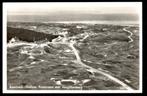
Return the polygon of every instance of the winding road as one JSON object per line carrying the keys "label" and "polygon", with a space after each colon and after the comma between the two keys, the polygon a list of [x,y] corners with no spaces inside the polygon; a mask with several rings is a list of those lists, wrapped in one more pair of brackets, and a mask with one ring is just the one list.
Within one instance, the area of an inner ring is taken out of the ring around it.
{"label": "winding road", "polygon": [[129,43],[133,42],[133,41],[132,37],[133,33],[125,28],[123,28],[124,31],[130,34],[128,37],[130,39]]}
{"label": "winding road", "polygon": [[130,90],[135,90],[132,88],[128,85],[121,81],[115,77],[114,77],[111,75],[107,73],[102,71],[103,70],[99,70],[89,66],[82,62],[80,57],[79,54],[78,50],[74,47],[74,44],[75,42],[71,43],[69,45],[72,49],[73,50],[77,60],[76,64],[77,63],[86,68],[92,71],[93,72],[95,72],[103,75],[107,77],[117,83],[124,87],[125,89]]}

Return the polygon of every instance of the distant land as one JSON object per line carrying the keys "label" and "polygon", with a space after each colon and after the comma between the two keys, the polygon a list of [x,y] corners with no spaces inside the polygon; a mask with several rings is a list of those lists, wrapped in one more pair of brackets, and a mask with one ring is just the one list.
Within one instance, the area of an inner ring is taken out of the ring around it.
{"label": "distant land", "polygon": [[41,15],[8,15],[8,22],[73,22],[71,21],[76,22],[88,22],[86,21],[95,22],[108,23],[112,22],[113,23],[122,23],[120,22],[124,23],[125,22],[126,24],[126,20],[128,22],[134,23],[138,23],[139,17],[137,14],[76,14],[72,13],[74,14],[57,14]]}

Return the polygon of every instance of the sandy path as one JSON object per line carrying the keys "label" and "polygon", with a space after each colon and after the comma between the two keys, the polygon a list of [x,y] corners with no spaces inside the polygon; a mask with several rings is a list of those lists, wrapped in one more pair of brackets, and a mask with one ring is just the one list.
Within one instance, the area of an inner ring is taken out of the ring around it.
{"label": "sandy path", "polygon": [[82,66],[89,69],[93,72],[96,72],[105,76],[117,83],[121,85],[126,89],[129,90],[133,90],[133,88],[132,88],[123,82],[118,79],[114,77],[109,74],[102,71],[94,68],[87,65],[82,62],[80,57],[79,54],[78,50],[74,47],[74,44],[75,42],[71,43],[69,45],[73,50],[77,60],[77,63],[81,64]]}
{"label": "sandy path", "polygon": [[133,34],[133,33],[125,28],[122,29],[130,34],[128,37],[130,40],[129,42],[133,42],[133,39],[131,38]]}

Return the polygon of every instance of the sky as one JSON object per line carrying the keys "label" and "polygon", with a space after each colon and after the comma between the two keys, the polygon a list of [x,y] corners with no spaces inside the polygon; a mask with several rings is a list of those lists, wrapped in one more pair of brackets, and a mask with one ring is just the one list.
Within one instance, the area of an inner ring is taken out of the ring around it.
{"label": "sky", "polygon": [[49,3],[5,3],[7,9],[8,15],[40,15],[57,14],[75,14],[138,14],[139,10],[139,9],[141,5],[140,3],[133,3],[129,2],[125,3],[120,2],[114,3],[110,2],[104,3],[100,2],[94,3],[96,2],[78,3],[64,3],[60,2],[56,3],[51,3],[51,2]]}
{"label": "sky", "polygon": [[32,3],[34,2],[30,3],[5,3],[3,4],[4,8],[3,7],[5,13],[7,13],[8,21],[33,22],[41,22],[60,21],[138,21],[139,19],[139,14],[141,13],[142,9],[142,3],[140,2],[71,2],[73,3],[67,2],[54,2],[42,3],[38,2]]}

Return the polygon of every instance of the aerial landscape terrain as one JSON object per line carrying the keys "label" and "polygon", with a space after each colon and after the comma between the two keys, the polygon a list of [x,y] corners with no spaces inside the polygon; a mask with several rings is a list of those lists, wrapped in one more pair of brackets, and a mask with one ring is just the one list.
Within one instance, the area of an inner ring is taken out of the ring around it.
{"label": "aerial landscape terrain", "polygon": [[137,93],[142,91],[142,79],[141,74],[142,60],[142,49],[141,51],[142,43],[142,28],[142,12],[142,7],[141,2],[69,2],[48,2],[44,3],[34,2],[29,3],[4,3],[3,14],[3,30],[4,28],[3,35],[4,39],[3,40],[3,67],[3,88],[5,93],[45,93],[62,93],[66,92],[73,93],[118,93]]}
{"label": "aerial landscape terrain", "polygon": [[23,89],[28,90],[28,89],[33,90],[33,89],[38,90],[138,90],[139,86],[139,26],[135,25],[131,26],[127,25],[100,24],[94,24],[72,23],[51,23],[17,22],[8,22],[7,25],[7,75],[8,89],[21,90]]}

